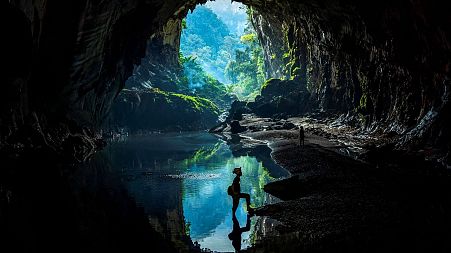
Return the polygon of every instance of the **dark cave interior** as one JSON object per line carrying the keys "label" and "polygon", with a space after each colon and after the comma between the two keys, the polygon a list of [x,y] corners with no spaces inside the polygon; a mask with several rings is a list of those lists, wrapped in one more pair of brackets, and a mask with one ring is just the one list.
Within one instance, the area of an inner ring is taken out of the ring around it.
{"label": "dark cave interior", "polygon": [[[86,161],[93,153],[105,146],[101,131],[112,110],[118,121],[139,124],[136,128],[146,128],[165,116],[167,108],[158,104],[159,95],[121,90],[137,65],[147,65],[156,73],[178,68],[182,19],[199,4],[206,0],[173,0],[55,1],[49,0],[1,2],[1,24],[4,32],[2,90],[0,94],[0,146],[2,161],[0,187],[0,237],[10,246],[19,245],[13,252],[33,252],[43,248],[63,246],[70,251],[110,250],[116,252],[153,247],[161,248],[161,252],[177,251],[144,223],[145,217],[124,192],[101,189],[99,195],[78,195],[65,186],[66,172],[61,163]],[[273,78],[266,82],[259,96],[251,103],[233,102],[228,120],[239,119],[244,111],[270,118],[282,114],[299,116],[314,113],[326,117],[333,114],[341,116],[342,121],[364,131],[391,137],[366,156],[374,160],[398,160],[420,168],[416,177],[409,171],[399,177],[411,175],[413,180],[396,185],[398,179],[383,175],[377,180],[390,181],[386,191],[397,191],[409,203],[416,201],[407,191],[420,186],[424,189],[410,193],[420,198],[436,200],[425,213],[424,229],[434,229],[437,223],[449,224],[449,185],[450,149],[451,17],[447,4],[438,0],[382,0],[378,1],[338,0],[238,0],[252,9],[251,19],[262,47],[267,75]],[[358,232],[352,231],[342,236],[353,239],[329,238],[316,244],[301,244],[299,237],[286,252],[293,252],[300,248],[309,251],[331,251],[337,241],[346,250],[376,251],[375,244],[386,250],[402,249],[427,250],[427,245],[443,253],[449,249],[450,228],[439,227],[434,233],[442,236],[427,238],[407,246],[408,238],[403,238],[397,246],[376,236],[366,245]],[[205,128],[218,116],[206,113],[201,115],[176,116],[183,126],[197,121],[193,128]],[[83,208],[73,208],[74,203],[93,204],[94,216],[75,214]],[[29,168],[35,159],[44,163],[55,160],[49,168]],[[388,226],[380,229],[380,233],[395,234],[400,231]],[[153,117],[145,117],[149,105],[158,113]],[[276,252],[276,248],[255,248],[259,252]],[[121,99],[124,110],[115,108],[115,101]],[[59,243],[44,240],[46,236],[54,236]],[[49,221],[50,225],[42,220],[30,222],[37,216]],[[35,215],[25,214],[27,210],[38,210]],[[64,213],[71,212],[67,217],[79,217],[68,221]],[[40,226],[49,230],[40,234]],[[102,221],[95,222],[102,215]]]}

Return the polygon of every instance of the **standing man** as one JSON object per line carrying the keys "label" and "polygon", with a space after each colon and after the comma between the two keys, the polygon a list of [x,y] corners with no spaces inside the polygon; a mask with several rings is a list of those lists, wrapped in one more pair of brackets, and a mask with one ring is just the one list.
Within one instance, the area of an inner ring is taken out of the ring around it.
{"label": "standing man", "polygon": [[304,146],[304,141],[305,135],[303,126],[300,126],[299,129],[299,146],[302,146],[300,145]]}

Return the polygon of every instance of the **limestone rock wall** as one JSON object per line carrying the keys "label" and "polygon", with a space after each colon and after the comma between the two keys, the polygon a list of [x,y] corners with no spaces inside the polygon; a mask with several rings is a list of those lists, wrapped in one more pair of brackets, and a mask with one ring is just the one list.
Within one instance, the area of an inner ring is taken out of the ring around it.
{"label": "limestone rock wall", "polygon": [[160,30],[152,35],[147,43],[145,57],[141,59],[140,64],[136,65],[135,66],[133,73],[126,81],[126,87],[147,88],[154,87],[169,91],[177,91],[177,87],[176,83],[180,78],[182,69],[179,63],[179,58],[180,42],[182,26],[182,19],[171,18]]}
{"label": "limestone rock wall", "polygon": [[[378,130],[406,135],[405,144],[414,142],[424,145],[428,141],[432,146],[450,138],[445,127],[449,125],[449,106],[448,101],[450,84],[451,38],[451,15],[445,11],[446,7],[442,1],[374,1],[370,2],[354,1],[253,1],[243,1],[252,5],[264,16],[270,16],[272,20],[280,20],[288,59],[285,70],[289,77],[301,86],[305,86],[311,94],[310,100],[317,104],[317,109],[342,113],[350,113],[359,117],[363,128],[373,131]],[[280,45],[280,37],[267,37]]]}
{"label": "limestone rock wall", "polygon": [[257,34],[260,43],[263,49],[265,63],[266,77],[267,79],[274,78],[289,78],[285,71],[285,65],[288,59],[284,55],[287,50],[283,30],[283,23],[275,16],[268,13],[261,13],[256,10],[251,12],[251,22]]}
{"label": "limestone rock wall", "polygon": [[9,66],[1,77],[1,82],[4,89],[0,96],[2,101],[0,120],[0,147],[15,145],[19,143],[28,147],[35,147],[36,143],[58,149],[68,136],[85,132],[80,129],[96,130],[106,117],[114,99],[124,86],[125,82],[145,54],[147,43],[151,36],[160,32],[170,18],[183,17],[196,1],[187,1],[177,0],[173,1],[119,0],[108,1],[86,0],[72,0],[66,1],[48,0],[18,1],[2,1],[0,11],[2,29],[7,32],[4,37],[7,45],[3,50],[6,55],[3,59]]}

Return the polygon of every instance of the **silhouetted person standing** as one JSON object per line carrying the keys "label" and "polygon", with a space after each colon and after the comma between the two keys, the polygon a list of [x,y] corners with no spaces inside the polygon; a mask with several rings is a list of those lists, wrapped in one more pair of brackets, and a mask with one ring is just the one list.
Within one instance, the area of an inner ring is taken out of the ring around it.
{"label": "silhouetted person standing", "polygon": [[304,144],[305,135],[303,126],[300,126],[299,129],[299,146],[303,145],[301,146],[305,145]]}
{"label": "silhouetted person standing", "polygon": [[240,227],[240,225],[236,217],[235,213],[233,213],[232,222],[233,220],[233,228],[232,232],[228,235],[229,238],[232,242],[232,244],[235,250],[235,252],[240,252],[241,250],[241,236],[243,232],[246,232],[250,230],[250,215],[247,215],[246,227]]}
{"label": "silhouetted person standing", "polygon": [[237,175],[236,176],[233,181],[233,183],[230,187],[229,185],[228,194],[232,196],[233,201],[233,205],[232,210],[234,215],[239,205],[240,198],[245,198],[246,200],[248,214],[253,212],[253,210],[250,206],[250,195],[246,193],[241,193],[240,182],[240,178],[242,174],[241,167],[238,168],[234,168],[233,173]]}

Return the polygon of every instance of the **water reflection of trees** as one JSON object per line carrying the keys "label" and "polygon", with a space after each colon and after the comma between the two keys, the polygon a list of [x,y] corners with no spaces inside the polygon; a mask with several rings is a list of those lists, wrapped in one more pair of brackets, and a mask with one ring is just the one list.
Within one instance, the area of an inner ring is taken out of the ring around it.
{"label": "water reflection of trees", "polygon": [[195,152],[190,158],[183,160],[183,165],[185,165],[185,167],[195,164],[199,162],[205,162],[215,157],[215,156],[224,144],[222,143],[216,143],[216,144],[212,146],[202,147],[196,151]]}
{"label": "water reflection of trees", "polygon": [[[190,222],[190,235],[195,240],[201,240],[215,235],[217,229],[230,218],[231,212],[231,201],[226,192],[227,186],[233,181],[234,175],[232,171],[234,167],[242,167],[243,174],[241,182],[242,186],[242,191],[250,193],[253,205],[260,206],[267,202],[267,195],[263,190],[263,186],[269,182],[275,180],[270,174],[262,162],[253,156],[246,155],[234,156],[227,145],[223,143],[218,144],[198,150],[193,156],[181,162],[185,167],[185,173],[191,175],[201,174],[207,171],[211,174],[220,174],[220,176],[212,178],[206,181],[204,177],[184,177],[183,186],[183,206],[186,222]],[[255,236],[251,236],[244,239],[250,244],[254,241]],[[255,228],[256,220],[253,220],[250,227]],[[254,233],[254,228],[250,233]]]}
{"label": "water reflection of trees", "polygon": [[[199,240],[203,238],[218,237],[223,230],[229,228],[232,202],[226,192],[227,186],[233,181],[234,175],[232,171],[234,167],[242,167],[243,172],[242,183],[242,191],[250,194],[253,205],[260,206],[268,202],[269,195],[263,191],[263,186],[274,179],[273,175],[278,176],[277,171],[265,158],[269,153],[268,146],[261,147],[252,151],[232,152],[227,144],[215,138],[211,139],[205,133],[200,135],[172,136],[157,136],[147,139],[133,139],[125,143],[116,143],[105,150],[107,156],[111,159],[112,167],[120,176],[131,194],[138,205],[143,207],[153,228],[177,245],[189,245],[189,237]],[[253,219],[251,226],[251,235],[244,238],[247,244],[251,244],[255,239],[256,223],[257,219]],[[245,211],[241,208],[241,214],[245,215]]]}

